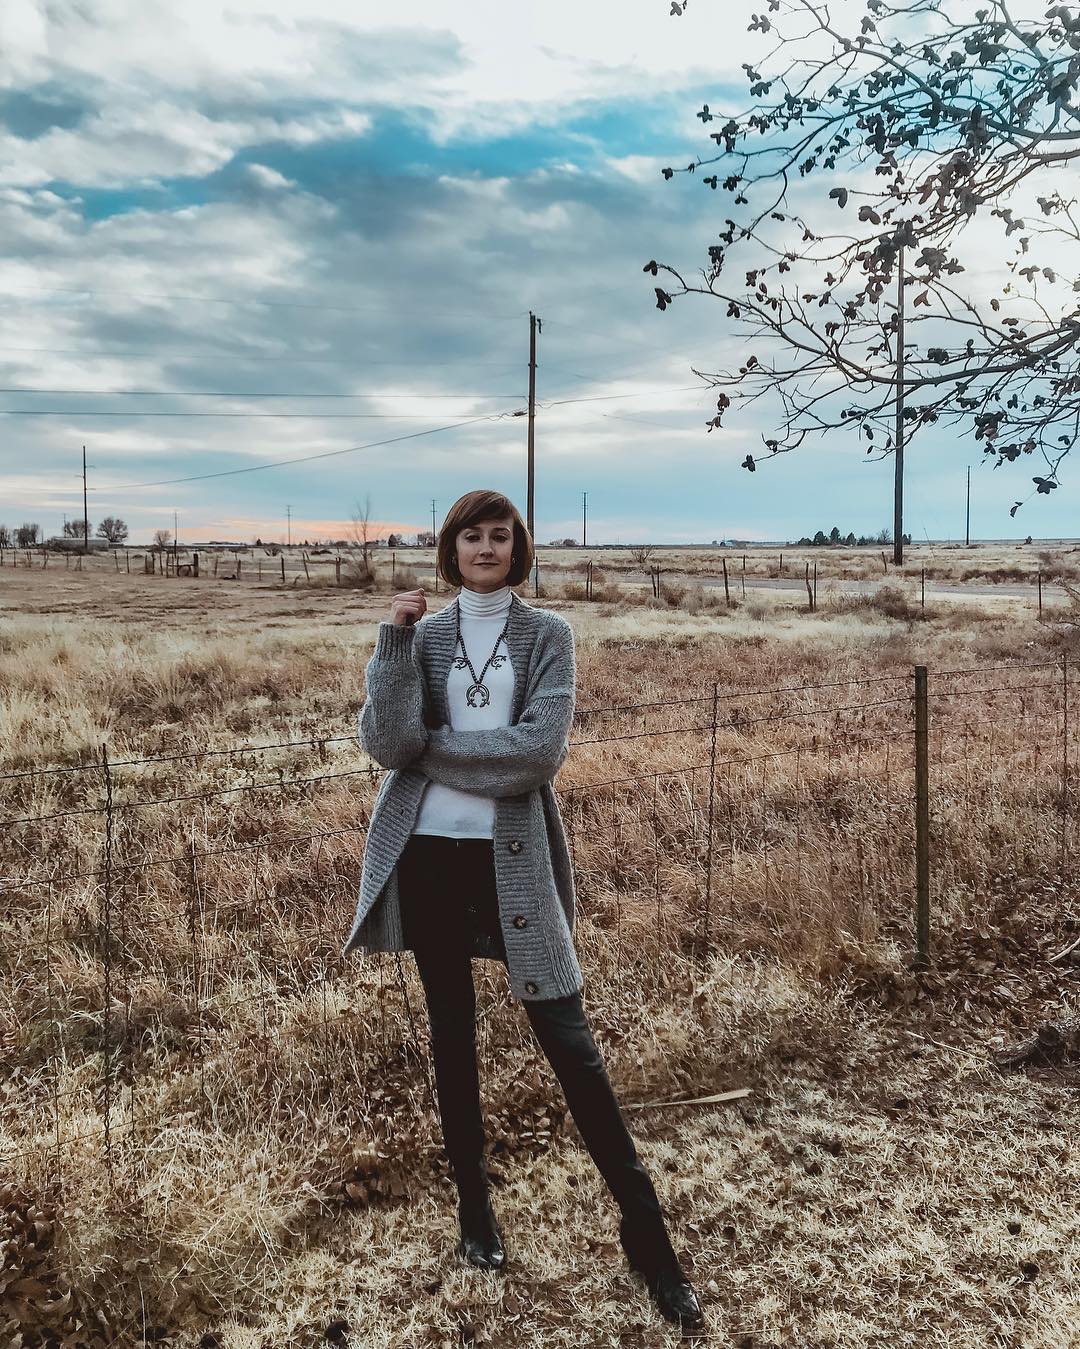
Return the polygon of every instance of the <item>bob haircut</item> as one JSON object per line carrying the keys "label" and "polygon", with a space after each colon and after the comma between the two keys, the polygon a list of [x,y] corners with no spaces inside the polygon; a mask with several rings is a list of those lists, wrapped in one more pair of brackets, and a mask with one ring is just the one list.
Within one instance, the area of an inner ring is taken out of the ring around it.
{"label": "bob haircut", "polygon": [[534,555],[533,543],[519,512],[510,500],[502,494],[492,490],[479,489],[462,495],[451,507],[444,519],[438,538],[436,561],[437,575],[454,587],[462,587],[463,579],[453,558],[458,532],[486,520],[508,518],[512,520],[513,534],[513,560],[506,577],[506,584],[512,587],[519,585],[526,580],[532,568]]}

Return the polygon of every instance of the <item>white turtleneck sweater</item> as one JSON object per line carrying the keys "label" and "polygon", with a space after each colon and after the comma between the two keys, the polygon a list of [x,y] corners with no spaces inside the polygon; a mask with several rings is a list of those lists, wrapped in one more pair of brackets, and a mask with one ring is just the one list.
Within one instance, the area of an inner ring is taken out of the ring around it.
{"label": "white turtleneck sweater", "polygon": [[[515,679],[509,651],[504,638],[482,678],[491,695],[487,706],[468,706],[465,692],[473,681],[467,665],[456,668],[462,657],[461,644],[457,647],[447,681],[447,699],[453,731],[489,729],[510,725]],[[430,780],[424,790],[413,833],[432,834],[459,838],[494,837],[495,798],[458,790]],[[508,585],[487,595],[462,587],[458,597],[462,641],[478,677],[505,625],[511,605],[511,590]]]}

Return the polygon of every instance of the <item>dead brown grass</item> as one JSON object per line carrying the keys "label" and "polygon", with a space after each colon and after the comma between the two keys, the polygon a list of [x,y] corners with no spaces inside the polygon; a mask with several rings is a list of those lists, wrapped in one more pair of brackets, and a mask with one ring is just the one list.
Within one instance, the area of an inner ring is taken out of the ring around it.
{"label": "dead brown grass", "polygon": [[[99,876],[48,885],[47,876],[97,870],[103,863],[101,820],[86,814],[5,829],[0,873],[40,879],[4,890],[0,1041],[8,1068],[0,1125],[5,1247],[0,1322],[29,1345],[149,1341],[197,1345],[653,1345],[675,1341],[620,1260],[613,1209],[498,966],[477,962],[485,1108],[512,1266],[500,1276],[464,1270],[452,1257],[454,1206],[426,1085],[422,998],[410,961],[340,961],[374,783],[351,733],[383,596],[20,570],[0,575],[0,771],[111,760],[331,735],[347,742],[112,769],[116,802],[215,793],[217,797],[117,812],[113,863],[174,856],[176,864],[135,869],[106,896]],[[937,601],[924,612],[880,589],[865,603],[822,593],[816,615],[796,596],[767,592],[737,611],[606,592],[589,603],[548,596],[576,625],[581,709],[723,693],[716,749],[727,765],[717,777],[711,871],[706,852],[708,820],[707,732],[639,735],[703,721],[702,706],[582,719],[574,738],[637,737],[577,746],[558,781],[574,843],[581,907],[578,938],[592,1023],[624,1105],[751,1087],[739,1107],[649,1107],[629,1114],[720,1344],[1070,1346],[1078,1309],[1074,1064],[1002,1076],[988,1052],[1075,1004],[1075,961],[1050,964],[1077,919],[1075,880],[1059,858],[1053,739],[1042,737],[1053,691],[957,698],[934,758],[935,964],[930,973],[911,972],[910,741],[895,701],[853,717],[823,710],[906,694],[914,662],[937,670],[1053,659],[1076,638],[1015,604]],[[99,806],[104,782],[96,771],[5,780],[5,819]],[[574,786],[655,772],[619,791],[572,793]],[[111,1002],[104,1013],[105,903],[109,903]],[[101,1138],[106,1077],[112,1092],[108,1154]],[[836,688],[762,697],[759,690],[831,684]],[[352,772],[312,786],[294,779]]]}

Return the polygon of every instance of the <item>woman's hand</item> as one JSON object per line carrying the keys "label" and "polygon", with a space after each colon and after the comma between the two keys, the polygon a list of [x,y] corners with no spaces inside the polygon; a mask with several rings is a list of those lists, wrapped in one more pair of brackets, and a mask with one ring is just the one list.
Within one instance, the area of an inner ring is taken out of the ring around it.
{"label": "woman's hand", "polygon": [[414,624],[419,618],[423,617],[426,611],[426,600],[422,588],[412,591],[402,592],[394,596],[391,601],[390,612],[390,621],[396,625]]}

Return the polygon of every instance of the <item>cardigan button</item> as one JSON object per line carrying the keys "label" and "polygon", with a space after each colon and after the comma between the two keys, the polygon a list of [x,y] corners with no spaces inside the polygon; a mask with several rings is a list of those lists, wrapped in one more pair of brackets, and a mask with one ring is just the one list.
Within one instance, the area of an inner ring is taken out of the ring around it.
{"label": "cardigan button", "polygon": [[524,986],[527,993],[534,994],[538,991],[538,987],[536,983],[532,981],[527,981]]}
{"label": "cardigan button", "polygon": [[513,839],[508,844],[508,848],[510,852],[516,854],[521,852],[523,845],[521,841],[517,839]]}
{"label": "cardigan button", "polygon": [[527,919],[522,915],[516,915],[513,920],[514,927],[521,929],[527,927]]}

